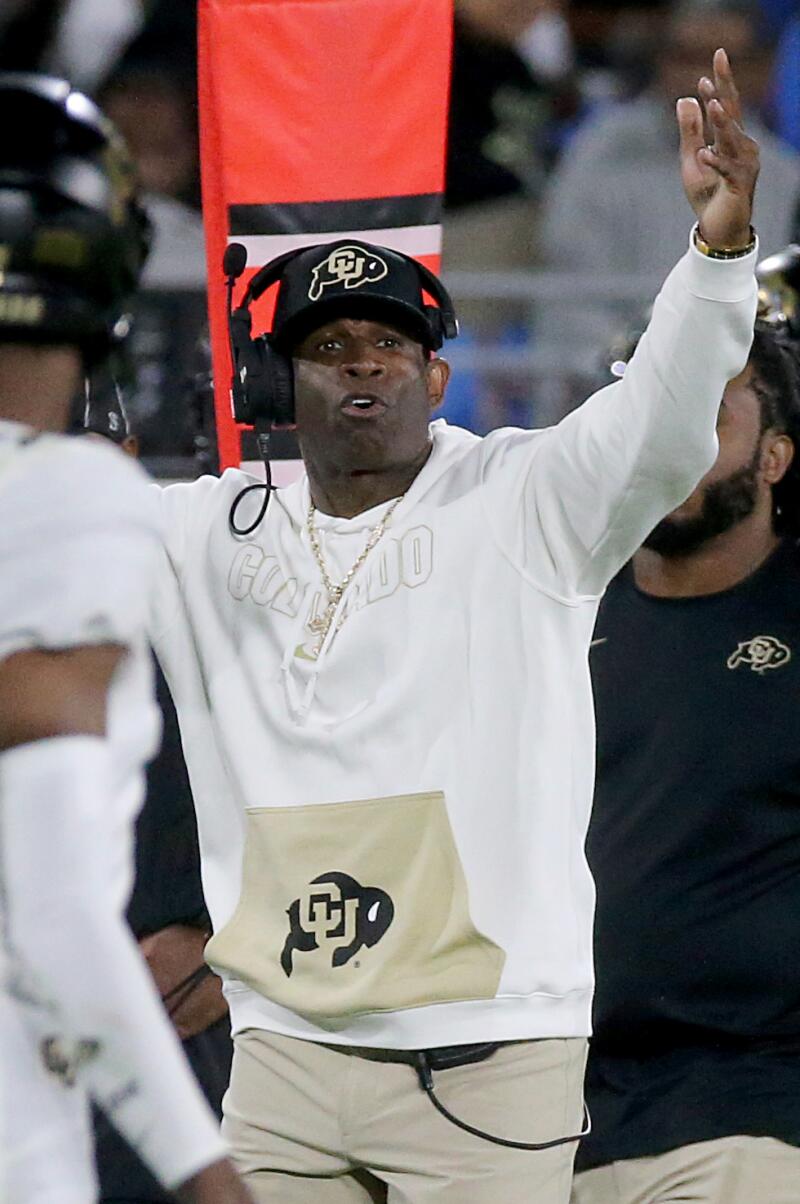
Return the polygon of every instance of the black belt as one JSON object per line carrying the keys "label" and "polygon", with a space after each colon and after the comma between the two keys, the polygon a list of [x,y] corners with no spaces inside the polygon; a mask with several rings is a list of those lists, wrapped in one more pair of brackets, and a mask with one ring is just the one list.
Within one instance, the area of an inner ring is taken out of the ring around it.
{"label": "black belt", "polygon": [[493,1055],[502,1046],[513,1042],[491,1042],[484,1043],[444,1046],[421,1049],[403,1050],[369,1047],[336,1045],[326,1046],[340,1053],[363,1058],[370,1061],[389,1063],[403,1063],[417,1068],[420,1060],[420,1054],[424,1054],[428,1063],[432,1069],[441,1070],[482,1061]]}

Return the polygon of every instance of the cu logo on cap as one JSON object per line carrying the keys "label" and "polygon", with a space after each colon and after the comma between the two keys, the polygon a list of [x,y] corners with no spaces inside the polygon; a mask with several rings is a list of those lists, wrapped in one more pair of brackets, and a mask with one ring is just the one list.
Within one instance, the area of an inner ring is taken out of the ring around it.
{"label": "cu logo on cap", "polygon": [[357,246],[343,246],[332,251],[327,258],[313,269],[311,285],[308,294],[309,300],[318,301],[327,286],[342,286],[346,289],[356,288],[366,283],[373,283],[384,278],[388,273],[388,266],[382,258]]}

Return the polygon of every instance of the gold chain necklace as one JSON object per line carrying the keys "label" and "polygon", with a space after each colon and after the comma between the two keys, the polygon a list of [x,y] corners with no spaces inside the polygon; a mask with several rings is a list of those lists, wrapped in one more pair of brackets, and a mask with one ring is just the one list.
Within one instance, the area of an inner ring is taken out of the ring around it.
{"label": "gold chain necklace", "polygon": [[[325,563],[314,519],[315,506],[310,502],[307,517],[307,528],[311,548],[319,568],[327,597],[327,604],[323,614],[310,619],[307,625],[310,631],[319,637],[313,651],[317,657],[331,628],[336,610],[346,590],[370,553],[383,536],[393,513],[402,498],[397,498],[391,503],[378,523],[369,533],[365,546],[339,584],[332,581]],[[342,614],[337,625],[337,630],[341,627],[346,616]]]}

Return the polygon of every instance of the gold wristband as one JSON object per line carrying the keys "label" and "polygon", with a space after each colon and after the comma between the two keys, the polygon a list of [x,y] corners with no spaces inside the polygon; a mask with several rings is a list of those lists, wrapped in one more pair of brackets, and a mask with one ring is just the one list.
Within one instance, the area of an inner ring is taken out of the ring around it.
{"label": "gold wristband", "polygon": [[756,248],[756,236],[754,228],[750,225],[750,240],[747,245],[738,247],[713,247],[700,235],[699,225],[696,225],[694,231],[694,244],[698,251],[705,256],[712,259],[725,260],[736,259],[748,255]]}

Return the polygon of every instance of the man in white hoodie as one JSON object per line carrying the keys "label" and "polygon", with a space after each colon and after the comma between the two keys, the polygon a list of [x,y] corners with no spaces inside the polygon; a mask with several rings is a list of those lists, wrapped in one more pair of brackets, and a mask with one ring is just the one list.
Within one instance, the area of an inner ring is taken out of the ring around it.
{"label": "man in white hoodie", "polygon": [[[582,851],[593,785],[593,720],[587,656],[599,596],[648,530],[693,489],[716,455],[715,420],[725,383],[746,363],[755,308],[755,240],[750,223],[758,150],[743,131],[727,56],[717,52],[712,80],[700,81],[713,143],[707,146],[698,102],[679,101],[682,175],[698,220],[689,251],[670,275],[627,373],[550,431],[502,430],[482,439],[429,418],[444,394],[449,369],[434,353],[454,327],[448,307],[426,308],[415,263],[386,249],[356,242],[307,248],[283,265],[269,355],[291,390],[306,475],[268,501],[238,470],[163,490],[168,546],[152,636],[175,698],[198,815],[205,893],[215,930],[206,955],[225,980],[235,1036],[234,1066],[223,1127],[258,1203],[389,1201],[564,1204],[569,1196],[591,1004],[593,887]],[[261,360],[243,351],[238,385],[247,391]]]}

